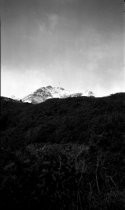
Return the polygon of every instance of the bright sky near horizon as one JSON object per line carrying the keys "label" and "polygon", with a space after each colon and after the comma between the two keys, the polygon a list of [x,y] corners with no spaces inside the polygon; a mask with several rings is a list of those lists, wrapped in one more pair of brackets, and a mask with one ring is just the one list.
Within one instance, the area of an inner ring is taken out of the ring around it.
{"label": "bright sky near horizon", "polygon": [[1,95],[10,97],[14,95],[17,97],[23,97],[40,87],[49,85],[60,86],[64,88],[75,92],[80,91],[91,90],[98,96],[105,95],[117,92],[125,92],[125,77],[124,54],[124,30],[123,5],[122,0],[10,0],[0,0],[1,26]]}

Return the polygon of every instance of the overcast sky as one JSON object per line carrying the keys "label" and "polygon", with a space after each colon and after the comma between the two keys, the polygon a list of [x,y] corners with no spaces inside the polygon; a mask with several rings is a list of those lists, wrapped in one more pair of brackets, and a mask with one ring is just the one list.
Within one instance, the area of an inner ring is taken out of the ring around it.
{"label": "overcast sky", "polygon": [[95,94],[99,96],[121,91],[125,91],[125,72],[124,61],[123,18],[123,7],[122,0],[0,0],[2,33],[1,42],[2,46],[1,50],[2,54],[1,61],[2,84],[1,87],[2,95],[11,97],[13,94],[17,97],[22,97],[39,88],[46,85],[61,86],[66,89],[73,91],[79,91],[92,90]]}

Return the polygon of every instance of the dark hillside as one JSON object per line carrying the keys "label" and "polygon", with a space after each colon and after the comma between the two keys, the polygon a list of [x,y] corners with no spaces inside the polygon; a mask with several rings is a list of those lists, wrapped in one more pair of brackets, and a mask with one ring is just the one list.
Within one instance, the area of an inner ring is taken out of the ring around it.
{"label": "dark hillside", "polygon": [[2,127],[2,142],[3,146],[6,144],[10,146],[18,147],[18,144],[24,144],[35,142],[64,143],[71,142],[80,143],[84,143],[88,144],[90,140],[93,144],[95,142],[103,146],[109,146],[113,140],[114,144],[115,145],[111,145],[115,148],[119,137],[119,147],[124,138],[125,118],[125,94],[122,93],[102,98],[86,97],[82,97],[63,99],[52,99],[40,104],[35,105],[13,101],[6,101],[5,102],[3,98],[1,103],[2,107],[2,114],[0,120]]}
{"label": "dark hillside", "polygon": [[28,210],[32,207],[37,208],[40,206],[42,210],[77,210],[123,210],[125,206],[124,193],[124,159],[125,125],[125,93],[119,93],[110,96],[101,98],[89,97],[81,97],[61,99],[50,99],[40,104],[30,104],[1,97],[1,115],[0,120],[1,128],[0,151],[0,195],[2,208],[11,207],[22,210],[25,206]]}

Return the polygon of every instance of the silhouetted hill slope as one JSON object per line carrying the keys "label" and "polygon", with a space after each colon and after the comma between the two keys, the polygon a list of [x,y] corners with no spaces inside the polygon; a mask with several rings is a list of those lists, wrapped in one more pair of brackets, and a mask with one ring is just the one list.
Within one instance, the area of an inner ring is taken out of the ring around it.
{"label": "silhouetted hill slope", "polygon": [[34,105],[2,97],[0,98],[1,104],[1,115],[0,119],[1,127],[0,152],[0,205],[1,209],[34,209],[53,210],[82,210],[123,210],[125,206],[124,185],[125,181],[124,176],[124,153],[125,131],[125,93],[119,93],[111,96],[101,98],[87,97],[83,97],[60,99],[49,99],[43,103]]}
{"label": "silhouetted hill slope", "polygon": [[3,98],[1,98],[1,108],[2,112],[0,120],[2,127],[1,131],[2,139],[1,144],[8,146],[16,147],[33,142],[65,143],[70,142],[84,143],[88,144],[90,141],[97,144],[101,145],[103,148],[113,146],[114,148],[121,145],[123,140],[125,137],[125,93],[119,93],[106,97],[99,98],[91,97],[83,97],[60,99],[49,99],[43,103],[34,105],[32,104],[24,103],[12,100],[6,100]]}

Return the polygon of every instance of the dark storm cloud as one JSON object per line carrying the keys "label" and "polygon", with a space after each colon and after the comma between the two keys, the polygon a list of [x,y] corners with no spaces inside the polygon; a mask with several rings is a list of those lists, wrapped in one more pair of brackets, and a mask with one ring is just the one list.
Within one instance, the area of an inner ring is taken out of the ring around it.
{"label": "dark storm cloud", "polygon": [[[3,77],[4,78],[4,72],[11,72],[11,75],[16,75],[17,81],[21,74],[24,74],[24,80],[26,80],[29,73],[36,71],[39,78],[41,78],[41,85],[42,87],[43,77],[47,82],[52,80],[55,85],[60,81],[61,81],[62,86],[73,89],[87,89],[89,88],[104,92],[110,89],[118,89],[124,83],[123,54],[123,5],[122,1],[116,0],[36,0],[2,0],[0,5],[1,9],[2,31],[2,55]],[[7,79],[9,80],[8,76],[6,75]]]}

